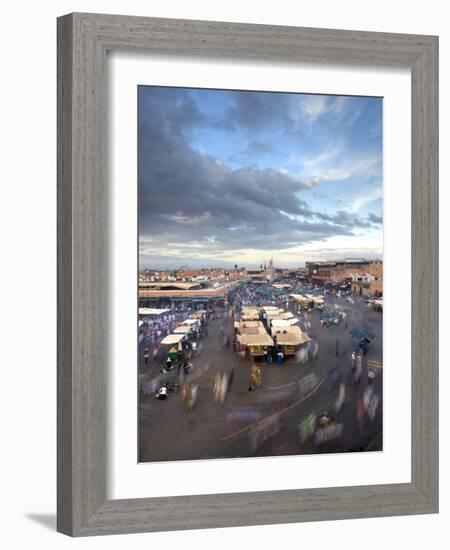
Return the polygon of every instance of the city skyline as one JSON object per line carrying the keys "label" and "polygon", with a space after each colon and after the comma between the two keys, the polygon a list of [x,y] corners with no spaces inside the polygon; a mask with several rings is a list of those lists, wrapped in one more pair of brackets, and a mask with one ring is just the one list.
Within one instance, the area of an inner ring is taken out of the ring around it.
{"label": "city skyline", "polygon": [[208,267],[231,268],[236,264],[250,268],[259,267],[273,257],[279,267],[300,267],[307,261],[363,257],[382,258],[382,99],[378,98],[152,87],[139,87],[139,268],[175,269],[181,265],[194,268]]}
{"label": "city skyline", "polygon": [[[238,270],[252,270],[269,267],[270,259],[267,261],[263,261],[256,264],[251,264],[247,265],[235,264],[228,266],[204,265],[200,265],[197,267],[187,264],[174,265],[169,267],[167,266],[140,266],[139,273],[146,271],[171,271],[173,272],[185,270],[200,271],[204,270],[206,271],[225,270],[223,271],[235,270],[236,265]],[[381,257],[369,257],[358,258],[354,257],[330,258],[326,260],[317,260],[315,259],[307,260],[300,265],[292,265],[288,266],[284,265],[278,265],[275,260],[277,259],[270,258],[273,261],[273,268],[276,269],[286,270],[298,268],[299,269],[303,269],[306,267],[305,263],[324,262],[322,263],[344,260],[383,261]]]}

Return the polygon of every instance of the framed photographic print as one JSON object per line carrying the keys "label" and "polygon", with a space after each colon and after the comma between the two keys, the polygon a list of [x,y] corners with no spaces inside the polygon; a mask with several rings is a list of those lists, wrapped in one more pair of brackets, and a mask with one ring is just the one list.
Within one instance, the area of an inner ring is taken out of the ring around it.
{"label": "framed photographic print", "polygon": [[437,37],[85,14],[70,14],[58,19],[58,531],[75,536],[308,521],[438,512],[437,219],[438,114]]}

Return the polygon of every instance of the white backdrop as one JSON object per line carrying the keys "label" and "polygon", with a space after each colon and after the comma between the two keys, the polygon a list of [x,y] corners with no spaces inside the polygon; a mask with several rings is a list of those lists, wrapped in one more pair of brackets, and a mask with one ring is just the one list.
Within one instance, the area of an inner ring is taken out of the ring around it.
{"label": "white backdrop", "polygon": [[[18,1],[3,6],[1,39],[2,71],[0,134],[2,154],[0,216],[2,245],[1,294],[1,354],[2,392],[0,401],[2,425],[1,472],[2,540],[6,548],[27,547],[64,548],[68,546],[110,548],[152,546],[156,548],[207,548],[251,545],[269,549],[285,541],[289,545],[312,545],[316,548],[362,546],[367,549],[393,546],[398,541],[412,550],[427,546],[446,547],[438,539],[448,540],[448,522],[450,518],[449,474],[450,446],[448,439],[449,401],[441,399],[441,514],[437,516],[375,519],[307,524],[257,527],[72,540],[54,533],[56,449],[55,424],[56,296],[55,292],[56,272],[56,153],[56,32],[55,17],[73,11],[83,11],[280,24],[379,31],[440,34],[441,99],[450,97],[450,31],[444,1],[409,2],[405,14],[405,3],[380,0],[374,4],[351,0],[299,3],[283,0],[273,3],[233,0],[225,2],[169,0],[152,3],[134,0],[111,0],[106,4],[97,0],[50,1],[43,3]],[[441,101],[441,181],[448,182],[450,178],[448,154],[450,139],[448,101]],[[441,235],[450,233],[448,210],[450,193],[448,185],[441,185]],[[449,387],[450,377],[442,356],[441,388]],[[442,281],[450,266],[448,247],[441,260]],[[443,311],[450,306],[448,297],[441,291]],[[450,325],[443,315],[441,332],[445,335]]]}

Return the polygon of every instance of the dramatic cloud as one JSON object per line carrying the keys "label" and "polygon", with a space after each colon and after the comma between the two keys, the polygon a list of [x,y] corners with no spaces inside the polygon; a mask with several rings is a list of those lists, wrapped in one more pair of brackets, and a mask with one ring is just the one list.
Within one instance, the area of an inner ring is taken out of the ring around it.
{"label": "dramatic cloud", "polygon": [[291,114],[292,94],[274,93],[270,94],[264,93],[244,92],[239,92],[234,95],[232,105],[229,109],[225,118],[228,121],[233,121],[232,128],[237,129],[242,128],[250,132],[269,131],[279,130],[280,128],[284,130],[294,130],[295,121]]}
{"label": "dramatic cloud", "polygon": [[369,213],[368,217],[368,221],[374,224],[381,224],[383,223],[383,219],[382,216],[379,216],[372,213]]}
{"label": "dramatic cloud", "polygon": [[253,164],[255,157],[260,158],[276,151],[274,147],[271,143],[263,142],[257,140],[253,140],[248,143],[247,147],[230,156],[228,160],[233,163],[240,163]]}
{"label": "dramatic cloud", "polygon": [[[310,179],[292,176],[276,162],[264,164],[263,159],[279,154],[279,150],[286,146],[284,140],[298,132],[299,122],[292,117],[293,94],[265,94],[238,92],[227,95],[223,92],[197,95],[189,90],[145,87],[139,89],[139,225],[141,261],[145,264],[156,263],[168,265],[172,262],[234,263],[237,257],[251,257],[251,251],[260,256],[275,251],[287,250],[309,243],[319,243],[337,235],[352,237],[381,223],[375,214],[366,217],[341,209],[323,209],[311,204],[309,199]],[[317,118],[328,113],[340,117],[347,105],[333,97],[332,101],[309,103],[309,118]],[[340,154],[342,147],[336,145],[317,153],[309,162],[312,169]],[[261,138],[251,137],[251,131],[262,134]],[[269,139],[271,134],[281,136],[279,140]],[[343,165],[342,171],[352,169]]]}

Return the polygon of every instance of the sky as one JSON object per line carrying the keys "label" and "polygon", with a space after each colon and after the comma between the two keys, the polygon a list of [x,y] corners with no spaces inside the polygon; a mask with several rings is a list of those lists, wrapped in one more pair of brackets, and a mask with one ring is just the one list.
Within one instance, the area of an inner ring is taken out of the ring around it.
{"label": "sky", "polygon": [[382,98],[243,91],[138,86],[138,182],[139,212],[139,268],[218,267],[256,267],[272,259],[276,267],[300,267],[307,261],[335,259],[350,257],[382,258]]}

